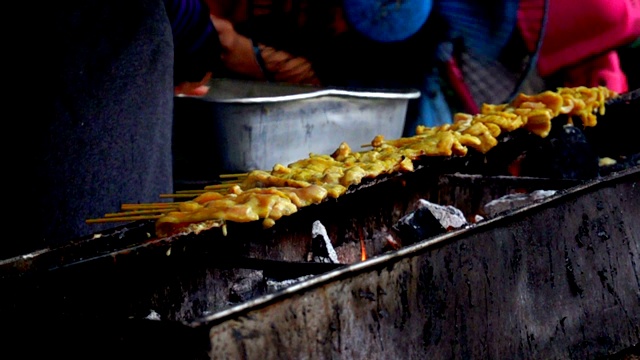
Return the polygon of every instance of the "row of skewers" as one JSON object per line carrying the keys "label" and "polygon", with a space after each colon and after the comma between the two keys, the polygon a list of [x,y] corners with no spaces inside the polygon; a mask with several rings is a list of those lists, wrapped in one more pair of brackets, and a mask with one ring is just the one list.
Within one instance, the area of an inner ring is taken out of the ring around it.
{"label": "row of skewers", "polygon": [[158,219],[168,212],[177,210],[181,203],[178,199],[192,199],[206,192],[213,191],[225,193],[228,188],[241,183],[248,173],[239,173],[237,174],[221,174],[219,183],[206,186],[202,189],[179,190],[171,194],[159,194],[160,199],[173,199],[173,201],[169,201],[150,203],[128,203],[122,204],[119,212],[107,213],[101,218],[87,219],[86,223],[91,224],[121,222],[128,222],[142,220],[153,220]]}

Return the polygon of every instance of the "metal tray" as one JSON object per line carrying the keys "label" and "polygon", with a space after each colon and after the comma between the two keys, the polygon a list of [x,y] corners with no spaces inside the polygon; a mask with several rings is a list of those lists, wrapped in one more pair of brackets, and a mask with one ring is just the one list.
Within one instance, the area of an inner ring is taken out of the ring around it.
{"label": "metal tray", "polygon": [[[201,169],[203,165],[225,172],[244,172],[256,169],[270,170],[276,163],[287,164],[308,157],[310,153],[329,154],[335,151],[343,141],[355,149],[370,142],[377,135],[383,135],[387,138],[397,138],[402,136],[409,99],[419,98],[420,92],[412,89],[398,90],[351,89],[325,88],[223,79],[217,79],[210,82],[210,92],[202,98],[176,97],[175,106],[174,150],[178,169],[193,169],[196,161]],[[183,177],[190,174],[178,174],[178,178]]]}

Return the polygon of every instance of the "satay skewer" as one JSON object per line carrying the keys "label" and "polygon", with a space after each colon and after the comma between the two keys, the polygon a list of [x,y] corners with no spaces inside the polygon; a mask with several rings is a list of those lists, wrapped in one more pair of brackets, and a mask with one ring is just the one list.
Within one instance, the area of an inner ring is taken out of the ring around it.
{"label": "satay skewer", "polygon": [[87,219],[86,222],[88,224],[102,223],[115,222],[129,222],[139,220],[146,220],[159,219],[164,215],[140,215],[138,216],[133,216],[113,217],[109,217],[93,219]]}
{"label": "satay skewer", "polygon": [[[569,110],[563,110],[564,106],[558,112],[557,106],[562,105],[564,100],[560,99],[558,100],[558,96],[563,95],[558,92],[557,96],[551,96],[547,93],[540,94],[532,97],[524,97],[522,104],[536,103],[540,103],[546,106],[548,104],[548,109],[551,115],[555,116],[557,112],[571,115],[569,112],[574,108],[582,111],[582,114],[578,112],[572,115],[581,117],[586,116],[595,120],[595,116],[591,110],[591,105],[587,106],[587,110],[580,110],[584,107],[576,107],[572,105]],[[398,148],[403,147],[408,144],[411,145],[421,145],[423,139],[428,138],[432,140],[436,140],[431,133],[419,134],[409,138],[403,138],[392,140],[386,140],[377,137],[369,144],[362,145],[362,147],[370,148],[372,147],[376,148],[381,144],[387,144]],[[239,174],[231,174],[219,175],[220,179],[230,179],[224,180],[221,184],[211,185],[204,188],[205,191],[210,190],[219,190],[220,194],[228,189],[239,184],[242,186],[246,178],[252,173],[243,173]],[[145,209],[154,210],[159,212],[177,210],[179,205],[175,202],[170,205],[163,203],[160,205],[156,204],[144,206],[135,203],[135,207],[130,207],[127,209]],[[118,216],[115,215],[106,219],[95,219],[91,222],[99,222],[116,221],[123,219],[122,221],[130,221],[140,219],[144,215]],[[421,156],[429,156],[427,150],[421,150],[421,152],[414,151],[405,156],[411,160],[415,160]],[[446,130],[458,134],[462,134],[463,130],[469,127],[452,129],[448,127],[446,128],[438,128],[436,133],[442,133]],[[183,193],[179,194],[166,194],[160,197],[194,197],[198,195],[192,193]],[[511,127],[516,125],[508,123],[502,127],[498,123],[488,122],[495,125],[501,131],[512,131]],[[501,113],[505,113],[503,106],[509,105],[508,103],[494,106],[496,112]],[[577,89],[580,94],[577,99],[583,102],[583,92],[591,89]],[[486,143],[478,137],[480,144],[489,144],[483,152],[488,151],[493,145],[490,143]],[[484,124],[483,119],[471,118],[478,124]],[[437,148],[435,154],[442,154],[443,149]],[[506,121],[512,118],[500,115],[502,120]],[[465,144],[459,143],[458,146],[464,149],[466,154],[466,149]],[[529,111],[533,109],[528,107],[520,109],[522,111],[526,110]],[[149,215],[150,218],[156,218],[161,215]],[[424,146],[431,146],[434,144],[428,143]],[[450,146],[446,145],[447,150],[451,150]],[[598,99],[604,96],[601,92]],[[526,123],[517,126],[522,128]],[[513,105],[514,109],[520,106]],[[247,187],[253,186],[250,182]],[[488,133],[492,136],[496,136],[490,132]],[[568,89],[574,92],[577,90]],[[602,112],[604,108],[600,106]],[[494,117],[499,115],[490,115]],[[450,142],[442,142],[447,144]],[[546,119],[543,115],[543,120]]]}
{"label": "satay skewer", "polygon": [[238,184],[239,183],[225,183],[221,184],[218,184],[205,186],[204,189],[207,190],[214,190],[230,188],[231,187]]}
{"label": "satay skewer", "polygon": [[222,179],[233,178],[240,178],[248,176],[248,173],[233,173],[231,174],[222,174],[218,176]]}
{"label": "satay skewer", "polygon": [[231,185],[235,184],[239,184],[243,182],[244,180],[239,179],[236,179],[232,180],[227,180],[223,181],[219,184],[217,185],[231,184]]}
{"label": "satay skewer", "polygon": [[106,218],[120,217],[129,216],[145,215],[152,214],[160,214],[167,213],[167,212],[175,209],[171,208],[165,208],[163,209],[159,209],[139,210],[127,211],[112,213],[108,213],[103,216]]}
{"label": "satay skewer", "polygon": [[162,198],[193,198],[197,196],[199,194],[189,193],[177,193],[173,194],[160,194],[159,197]]}
{"label": "satay skewer", "polygon": [[208,191],[204,189],[193,189],[191,190],[180,190],[176,191],[176,194],[200,194]]}
{"label": "satay skewer", "polygon": [[145,209],[143,210],[158,209],[171,209],[178,208],[181,204],[178,202],[170,202],[172,203],[166,202],[168,203],[152,203],[130,204],[121,204],[121,210],[140,210]]}

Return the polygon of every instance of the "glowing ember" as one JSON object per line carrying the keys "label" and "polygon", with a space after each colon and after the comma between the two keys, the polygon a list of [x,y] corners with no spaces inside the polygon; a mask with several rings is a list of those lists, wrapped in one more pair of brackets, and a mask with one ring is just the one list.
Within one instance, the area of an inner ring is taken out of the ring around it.
{"label": "glowing ember", "polygon": [[364,238],[361,227],[359,230],[360,247],[361,251],[361,261],[365,261],[367,258],[366,248]]}

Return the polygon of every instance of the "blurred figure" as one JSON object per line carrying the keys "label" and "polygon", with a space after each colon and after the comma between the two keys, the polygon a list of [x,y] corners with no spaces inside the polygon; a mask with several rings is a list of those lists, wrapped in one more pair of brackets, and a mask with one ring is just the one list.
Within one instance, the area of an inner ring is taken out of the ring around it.
{"label": "blurred figure", "polygon": [[[640,2],[629,0],[606,1],[602,0],[590,0],[582,3],[578,7],[574,2],[567,0],[548,0],[548,17],[544,31],[544,36],[537,64],[537,70],[540,76],[548,80],[551,86],[605,86],[621,94],[629,89],[628,80],[620,61],[619,49],[631,44],[640,37]],[[530,49],[534,47],[536,41],[533,37],[540,29],[533,24],[526,24],[526,19],[533,14],[529,7],[523,6],[519,14],[519,20],[525,40]],[[532,6],[544,3],[544,0],[523,0],[522,2]]]}
{"label": "blurred figure", "polygon": [[345,30],[344,26],[339,24],[335,28],[340,2],[333,0],[325,2],[290,1],[282,2],[207,0],[217,29],[220,34],[220,39],[223,49],[222,59],[228,72],[224,75],[255,80],[262,80],[296,84],[319,85],[323,83],[316,71],[322,65],[315,53],[329,40]]}
{"label": "blurred figure", "polygon": [[[13,92],[31,101],[30,107],[20,107],[21,102],[9,102],[10,109],[25,121],[12,121],[12,141],[6,143],[5,154],[11,154],[6,163],[12,208],[0,250],[0,258],[61,245],[111,226],[86,225],[86,219],[100,217],[119,208],[122,203],[156,202],[159,194],[172,191],[172,156],[171,152],[172,106],[174,91],[188,92],[197,91],[204,80],[219,68],[220,46],[207,6],[199,0],[100,0],[90,1],[72,0],[63,2],[46,2],[30,12],[29,31],[14,35],[22,46],[8,51],[20,62],[12,70],[22,74],[21,83],[31,85],[32,89]],[[16,142],[26,148],[16,152]],[[53,44],[51,49],[42,44]]]}
{"label": "blurred figure", "polygon": [[640,35],[634,42],[618,50],[619,56],[620,56],[621,66],[627,77],[629,88],[630,90],[639,89],[640,87],[640,67],[637,65],[640,64]]}
{"label": "blurred figure", "polygon": [[[252,79],[314,85],[371,88],[413,88],[422,91],[421,98],[409,104],[405,135],[413,135],[417,125],[431,126],[450,122],[454,111],[476,112],[481,102],[488,100],[506,100],[516,86],[517,76],[509,79],[507,95],[474,98],[462,72],[464,64],[461,55],[471,48],[486,60],[495,63],[514,32],[517,7],[517,0],[502,0],[485,3],[452,0],[436,2],[427,1],[379,2],[366,0],[288,1],[208,1],[215,19],[225,19],[229,22],[215,21],[226,55],[222,55],[228,69],[237,69],[231,76],[242,76]],[[492,69],[484,74],[482,81],[497,84],[496,73]],[[481,94],[497,94],[494,86]],[[253,59],[247,63],[233,59]]]}

